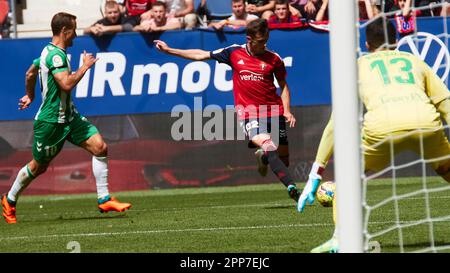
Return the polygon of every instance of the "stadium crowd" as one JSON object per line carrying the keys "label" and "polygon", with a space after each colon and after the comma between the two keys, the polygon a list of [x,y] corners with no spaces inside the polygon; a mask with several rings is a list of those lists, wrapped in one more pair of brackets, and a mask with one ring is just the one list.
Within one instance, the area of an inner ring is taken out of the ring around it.
{"label": "stadium crowd", "polygon": [[[223,14],[219,15],[215,14],[213,5],[211,0],[209,8],[207,0],[200,0],[196,8],[194,0],[105,0],[104,18],[97,22],[85,32],[101,36],[102,30],[97,33],[88,30],[100,25],[122,25],[121,31],[131,31],[148,32],[181,29],[190,30],[196,28],[212,28],[219,31],[225,28],[235,29],[244,28],[251,21],[257,18],[267,19],[271,29],[278,28],[299,28],[311,26],[325,31],[328,27],[319,27],[328,25],[328,0],[229,0],[231,16]],[[408,34],[414,31],[415,17],[422,16],[447,16],[450,12],[450,6],[447,0],[359,0],[359,16],[361,20],[372,19],[381,12],[386,13],[388,17],[394,18],[400,34]],[[108,12],[108,10],[114,9],[114,13],[120,15],[108,17]]]}
{"label": "stadium crowd", "polygon": [[[100,35],[107,31],[101,26],[122,25],[119,31],[135,31],[146,32],[182,29],[190,30],[197,27],[210,28],[221,30],[228,28],[236,29],[245,27],[247,23],[257,18],[262,18],[268,20],[270,28],[298,28],[312,26],[318,29],[327,30],[328,16],[328,0],[230,0],[232,16],[217,16],[208,6],[208,0],[201,0],[196,8],[193,0],[107,0],[105,4],[104,17],[84,32]],[[381,12],[387,13],[389,17],[395,18],[399,33],[405,35],[414,31],[415,16],[447,16],[449,10],[448,0],[359,0],[360,20],[372,19]],[[97,28],[104,29],[96,32],[91,30]],[[118,15],[107,15],[112,12]]]}
{"label": "stadium crowd", "polygon": [[8,1],[4,0],[0,0],[0,39],[3,37],[7,37],[9,36],[10,18],[9,14],[10,6]]}
{"label": "stadium crowd", "polygon": [[[230,0],[229,14],[223,13],[218,15],[214,9],[217,4],[211,0],[103,0],[100,8],[102,18],[83,30],[85,34],[100,36],[106,33],[112,33],[132,31],[143,32],[152,32],[181,29],[190,30],[197,28],[210,28],[220,31],[227,28],[232,29],[246,28],[247,23],[257,18],[263,18],[269,21],[269,28],[295,28],[312,27],[316,29],[328,31],[328,0]],[[415,31],[415,18],[422,16],[446,16],[450,14],[450,7],[449,0],[359,0],[359,16],[360,20],[372,19],[382,12],[395,20],[398,32],[402,35],[407,35]],[[0,0],[0,37],[6,38],[10,36],[9,32],[12,20],[11,11],[11,0]]]}

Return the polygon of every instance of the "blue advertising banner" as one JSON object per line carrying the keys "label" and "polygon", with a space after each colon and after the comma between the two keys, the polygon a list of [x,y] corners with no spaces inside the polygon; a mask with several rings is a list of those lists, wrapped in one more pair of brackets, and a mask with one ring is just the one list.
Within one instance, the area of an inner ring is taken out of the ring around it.
{"label": "blue advertising banner", "polygon": [[[73,71],[79,67],[83,51],[93,53],[99,60],[72,92],[75,104],[79,112],[87,116],[170,112],[174,106],[181,104],[193,108],[195,98],[201,97],[203,106],[214,104],[223,107],[233,104],[231,73],[231,68],[212,60],[195,62],[167,55],[157,51],[153,44],[154,39],[164,40],[172,47],[185,49],[196,48],[207,50],[213,50],[235,44],[245,44],[246,40],[245,31],[227,32],[203,31],[172,31],[159,34],[121,33],[117,35],[94,38],[90,36],[82,36],[75,39],[73,47],[68,49]],[[278,53],[285,62],[288,74],[287,81],[291,90],[291,103],[295,106],[330,104],[331,97],[330,90],[329,39],[328,33],[315,31],[311,29],[300,30],[271,30],[268,48]],[[35,39],[0,40],[0,52],[4,52],[0,62],[0,120],[17,120],[33,118],[41,102],[39,88],[36,89],[37,98],[29,110],[19,111],[17,107],[18,99],[24,95],[25,72],[35,58],[39,57],[43,48],[50,42],[50,38],[37,38]],[[420,19],[418,29],[437,34],[445,32],[447,21],[440,18]],[[438,55],[439,49],[430,48],[430,54]],[[361,31],[361,40],[364,41],[364,33]]]}
{"label": "blue advertising banner", "polygon": [[[73,46],[66,51],[70,54],[72,70],[79,68],[83,50],[94,54],[99,60],[73,91],[74,102],[79,112],[87,116],[100,115],[170,112],[175,105],[183,104],[192,108],[195,97],[201,97],[204,105],[216,104],[222,107],[233,104],[231,73],[231,68],[224,64],[218,64],[215,60],[195,62],[160,53],[153,45],[153,40],[158,39],[166,41],[171,47],[187,49],[194,48],[213,50],[235,44],[246,44],[245,32],[181,31],[165,32],[160,36],[150,34],[124,33],[113,36],[97,38],[86,36],[75,38]],[[297,105],[320,104],[328,104],[330,99],[329,68],[328,35],[303,30],[287,31],[272,31],[268,47],[278,53],[286,63],[293,104]],[[1,85],[0,100],[0,120],[28,119],[33,117],[37,110],[41,101],[37,88],[37,98],[30,109],[25,111],[17,111],[17,100],[24,95],[25,72],[35,58],[39,56],[43,48],[51,39],[41,39],[0,40],[0,51],[5,53],[0,64]],[[318,82],[318,77],[325,80]]]}

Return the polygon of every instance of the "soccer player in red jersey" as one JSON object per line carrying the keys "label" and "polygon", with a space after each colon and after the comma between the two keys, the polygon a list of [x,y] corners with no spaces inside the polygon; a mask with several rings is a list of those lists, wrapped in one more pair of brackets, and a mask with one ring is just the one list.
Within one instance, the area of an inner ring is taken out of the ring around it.
{"label": "soccer player in red jersey", "polygon": [[[264,177],[267,173],[268,164],[274,173],[283,184],[287,187],[289,196],[298,202],[299,193],[291,175],[288,170],[289,158],[286,123],[291,127],[295,126],[296,120],[290,111],[290,92],[286,80],[286,71],[283,61],[278,54],[266,49],[266,44],[269,38],[269,31],[267,21],[263,19],[257,19],[247,24],[247,43],[243,45],[234,45],[213,51],[207,51],[199,49],[177,49],[169,47],[166,43],[160,40],[153,41],[157,49],[168,54],[196,61],[214,59],[219,62],[229,64],[233,69],[233,86],[234,98],[237,114],[244,131],[251,141],[248,146],[260,148],[255,152],[258,162],[258,170]],[[269,133],[278,131],[279,144],[273,139]],[[281,96],[276,93],[277,88],[274,83],[275,76],[281,89]]]}

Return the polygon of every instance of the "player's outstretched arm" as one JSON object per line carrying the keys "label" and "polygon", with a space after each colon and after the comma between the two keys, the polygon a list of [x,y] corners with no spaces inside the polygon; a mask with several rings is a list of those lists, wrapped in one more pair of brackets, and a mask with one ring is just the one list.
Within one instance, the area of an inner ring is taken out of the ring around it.
{"label": "player's outstretched arm", "polygon": [[425,83],[426,93],[437,110],[441,115],[442,119],[450,126],[450,118],[449,114],[450,110],[450,100],[449,91],[447,87],[444,83],[430,67],[424,62],[420,60],[419,63],[421,64],[422,68],[425,72]]}
{"label": "player's outstretched arm", "polygon": [[171,48],[163,41],[159,40],[155,40],[154,42],[155,46],[158,50],[168,54],[184,58],[186,59],[195,60],[197,61],[210,59],[210,52],[208,51],[203,50],[199,49],[187,49],[187,50]]}
{"label": "player's outstretched arm", "polygon": [[29,106],[32,102],[34,100],[35,94],[35,88],[39,67],[36,67],[33,63],[29,68],[26,73],[25,82],[26,95],[19,99],[19,110],[23,110],[29,107]]}
{"label": "player's outstretched arm", "polygon": [[436,107],[438,111],[441,115],[442,119],[444,119],[447,125],[450,126],[450,99],[446,99],[437,104]]}
{"label": "player's outstretched arm", "polygon": [[322,179],[322,174],[327,163],[333,152],[334,142],[334,134],[333,119],[333,115],[331,115],[330,119],[322,135],[315,161],[312,167],[309,175],[308,180],[303,190],[298,202],[297,208],[299,212],[303,212],[304,209],[307,203],[312,204],[315,199],[315,195],[319,185]]}

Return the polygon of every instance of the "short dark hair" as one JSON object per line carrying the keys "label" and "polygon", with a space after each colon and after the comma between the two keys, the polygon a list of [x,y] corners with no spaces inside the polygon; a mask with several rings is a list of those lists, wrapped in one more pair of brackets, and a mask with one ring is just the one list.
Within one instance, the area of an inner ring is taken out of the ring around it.
{"label": "short dark hair", "polygon": [[[390,45],[394,45],[396,42],[396,30],[393,24],[389,19],[383,18],[379,18],[374,21],[368,24],[366,28],[366,40],[371,50],[375,50],[387,42]],[[388,40],[386,42],[386,33]]]}
{"label": "short dark hair", "polygon": [[77,17],[71,14],[63,12],[59,12],[53,16],[51,23],[51,26],[53,35],[58,35],[60,34],[63,27],[69,28],[73,28],[74,26],[74,22],[72,21],[75,21]]}
{"label": "short dark hair", "polygon": [[119,8],[119,4],[115,1],[106,1],[105,4],[105,10],[106,8],[110,9],[115,8]]}
{"label": "short dark hair", "polygon": [[267,34],[268,34],[269,30],[267,21],[264,19],[260,18],[252,21],[247,24],[246,34],[251,37],[255,37],[257,34],[261,34],[263,36]]}
{"label": "short dark hair", "polygon": [[288,0],[276,0],[275,3],[275,5],[287,5],[287,7],[289,7],[289,3]]}
{"label": "short dark hair", "polygon": [[153,3],[152,6],[152,7],[157,6],[161,6],[165,8],[163,9],[167,9],[166,3],[161,1],[157,1]]}

